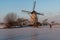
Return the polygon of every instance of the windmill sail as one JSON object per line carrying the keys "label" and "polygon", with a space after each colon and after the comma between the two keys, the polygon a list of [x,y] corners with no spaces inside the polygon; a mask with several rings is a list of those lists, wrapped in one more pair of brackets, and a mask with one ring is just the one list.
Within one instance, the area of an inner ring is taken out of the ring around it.
{"label": "windmill sail", "polygon": [[39,13],[35,13],[39,15],[43,15],[45,14]]}
{"label": "windmill sail", "polygon": [[36,2],[37,1],[34,1],[33,12],[35,10]]}
{"label": "windmill sail", "polygon": [[22,12],[26,12],[31,13],[30,11],[22,10]]}

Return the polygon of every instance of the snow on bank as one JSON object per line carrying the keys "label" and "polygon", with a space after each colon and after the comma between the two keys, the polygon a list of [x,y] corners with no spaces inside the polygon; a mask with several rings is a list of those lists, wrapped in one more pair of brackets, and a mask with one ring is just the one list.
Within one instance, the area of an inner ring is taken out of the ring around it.
{"label": "snow on bank", "polygon": [[5,25],[0,25],[0,28],[5,28],[7,26]]}

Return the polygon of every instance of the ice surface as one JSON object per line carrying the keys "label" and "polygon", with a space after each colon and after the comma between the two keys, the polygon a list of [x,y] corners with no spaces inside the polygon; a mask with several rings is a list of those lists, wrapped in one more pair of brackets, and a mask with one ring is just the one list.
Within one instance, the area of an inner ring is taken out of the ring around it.
{"label": "ice surface", "polygon": [[47,26],[43,27],[35,28],[29,27],[23,28],[19,28],[7,29],[0,29],[0,40],[60,40],[60,30],[59,26],[55,26],[57,27],[53,26],[50,30],[49,26],[45,27]]}

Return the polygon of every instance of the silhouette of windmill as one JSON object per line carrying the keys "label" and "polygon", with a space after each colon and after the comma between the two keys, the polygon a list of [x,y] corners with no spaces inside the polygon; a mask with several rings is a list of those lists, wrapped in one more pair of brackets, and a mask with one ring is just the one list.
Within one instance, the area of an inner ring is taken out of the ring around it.
{"label": "silhouette of windmill", "polygon": [[28,12],[26,13],[31,14],[30,23],[32,25],[35,27],[38,27],[37,21],[38,23],[38,19],[37,15],[43,15],[45,14],[41,14],[35,11],[36,1],[36,0],[34,2],[33,9],[33,11],[32,12],[24,10],[21,11],[24,12]]}

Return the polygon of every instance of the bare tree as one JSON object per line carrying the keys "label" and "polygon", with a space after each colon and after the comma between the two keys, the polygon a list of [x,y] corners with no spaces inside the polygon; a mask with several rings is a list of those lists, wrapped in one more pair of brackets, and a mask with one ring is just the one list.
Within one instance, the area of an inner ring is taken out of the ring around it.
{"label": "bare tree", "polygon": [[5,22],[8,24],[6,24],[7,28],[11,28],[11,25],[12,27],[15,23],[16,26],[16,22],[17,16],[15,13],[8,13],[5,18]]}
{"label": "bare tree", "polygon": [[18,18],[17,20],[17,24],[18,26],[22,26],[22,22],[21,18]]}

